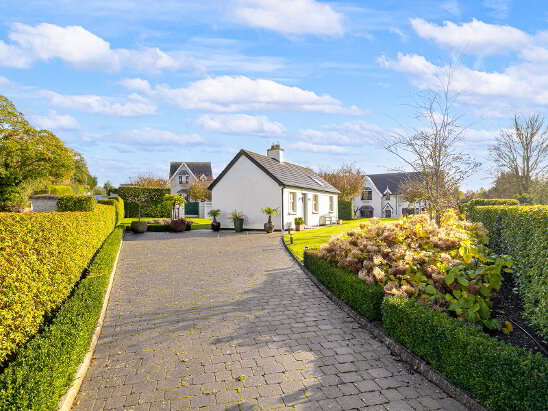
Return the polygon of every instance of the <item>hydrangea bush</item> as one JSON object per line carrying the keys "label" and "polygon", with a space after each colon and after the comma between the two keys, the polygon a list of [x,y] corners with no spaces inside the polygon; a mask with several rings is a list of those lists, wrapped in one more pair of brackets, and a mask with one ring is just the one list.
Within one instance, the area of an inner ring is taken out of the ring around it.
{"label": "hydrangea bush", "polygon": [[359,230],[354,230],[332,237],[328,244],[321,247],[320,256],[340,267],[352,270],[367,284],[380,283],[386,294],[405,296],[418,299],[442,311],[453,313],[459,319],[481,324],[490,328],[501,328],[497,319],[491,319],[492,296],[502,285],[502,270],[507,270],[512,266],[509,256],[498,256],[485,246],[488,241],[487,232],[482,224],[459,220],[455,212],[449,211],[444,214],[440,228],[425,215],[419,215],[400,220],[394,223],[382,223],[374,219],[370,225],[361,225]]}

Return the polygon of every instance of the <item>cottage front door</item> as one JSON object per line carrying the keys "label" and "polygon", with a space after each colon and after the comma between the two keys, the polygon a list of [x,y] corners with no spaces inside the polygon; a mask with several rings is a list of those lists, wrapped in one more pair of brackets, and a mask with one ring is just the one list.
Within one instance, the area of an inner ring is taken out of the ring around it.
{"label": "cottage front door", "polygon": [[304,193],[303,196],[303,212],[304,224],[307,225],[308,225],[308,212],[309,208],[308,203],[309,198],[307,193]]}

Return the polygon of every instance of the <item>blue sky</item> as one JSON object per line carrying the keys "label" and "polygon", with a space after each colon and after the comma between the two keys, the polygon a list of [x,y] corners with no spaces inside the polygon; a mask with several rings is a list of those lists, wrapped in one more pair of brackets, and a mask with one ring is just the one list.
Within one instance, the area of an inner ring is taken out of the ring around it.
{"label": "blue sky", "polygon": [[548,97],[548,4],[544,1],[513,2],[506,0],[462,1],[326,1],[302,0],[166,1],[114,0],[86,1],[5,0],[0,3],[0,94],[8,96],[36,127],[50,129],[87,159],[91,171],[102,182],[122,183],[142,171],[166,175],[169,161],[211,161],[217,175],[241,147],[264,154],[272,142],[278,142],[286,149],[286,160],[312,167],[335,167],[342,162],[354,162],[368,173],[383,172],[400,166],[396,159],[375,146],[372,140],[387,130],[416,127],[409,104],[414,94],[428,87],[435,75],[462,54],[454,84],[455,90],[465,90],[458,107],[464,125],[470,125],[463,148],[483,163],[483,169],[464,184],[465,189],[490,185],[486,146],[502,128],[510,127],[512,114],[547,113]]}

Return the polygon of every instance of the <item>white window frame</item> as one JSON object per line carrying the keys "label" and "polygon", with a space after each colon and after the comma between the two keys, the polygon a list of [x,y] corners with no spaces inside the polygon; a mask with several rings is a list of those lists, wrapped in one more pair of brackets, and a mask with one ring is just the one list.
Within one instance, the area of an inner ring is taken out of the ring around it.
{"label": "white window frame", "polygon": [[320,199],[319,198],[319,194],[313,194],[312,197],[312,211],[314,214],[318,214],[319,212],[319,203]]}
{"label": "white window frame", "polygon": [[289,205],[289,214],[296,214],[297,212],[297,193],[295,192],[290,192],[288,193]]}
{"label": "white window frame", "polygon": [[334,212],[335,211],[334,200],[334,196],[329,196],[329,210],[330,212]]}
{"label": "white window frame", "polygon": [[183,184],[183,181],[182,177],[184,176],[181,175],[177,176],[179,177],[179,184]]}

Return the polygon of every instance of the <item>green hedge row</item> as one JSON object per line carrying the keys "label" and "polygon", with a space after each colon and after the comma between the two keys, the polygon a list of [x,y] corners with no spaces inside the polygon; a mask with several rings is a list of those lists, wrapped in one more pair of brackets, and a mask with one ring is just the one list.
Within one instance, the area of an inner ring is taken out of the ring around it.
{"label": "green hedge row", "polygon": [[56,212],[11,214],[0,212],[0,366],[20,347],[37,332],[44,321],[68,296],[98,249],[114,228],[116,220],[116,212],[113,206],[97,205],[94,212],[78,212],[64,213]]}
{"label": "green hedge row", "polygon": [[123,227],[118,227],[109,236],[91,263],[87,277],[80,281],[73,293],[62,305],[50,324],[21,350],[0,376],[0,410],[57,410],[59,402],[72,382],[76,371],[86,354],[102,308],[105,293],[123,234]]}
{"label": "green hedge row", "polygon": [[305,250],[304,257],[304,265],[320,282],[330,290],[339,298],[348,303],[361,314],[372,320],[382,320],[381,306],[384,295],[384,290],[382,286],[378,284],[368,285],[357,277],[357,275],[349,270],[335,267],[325,260],[318,256],[318,250]]}
{"label": "green hedge row", "polygon": [[518,205],[521,203],[516,199],[473,199],[462,205],[462,211],[466,211],[470,212],[472,210],[476,207],[481,206],[506,205]]}
{"label": "green hedge row", "polygon": [[353,210],[352,201],[348,201],[342,200],[339,199],[338,204],[338,218],[344,220],[349,220],[353,219]]}
{"label": "green hedge row", "polygon": [[138,217],[139,206],[135,203],[130,202],[129,199],[137,195],[142,195],[147,199],[147,203],[142,205],[141,210],[141,217],[163,218],[167,218],[171,217],[171,206],[163,201],[165,194],[170,194],[171,190],[162,188],[150,188],[131,186],[123,186],[118,189],[118,195],[125,201],[125,217],[130,218],[134,218]]}
{"label": "green hedge row", "polygon": [[548,206],[507,206],[501,207],[492,206],[488,207],[476,207],[470,213],[469,218],[473,221],[482,222],[489,231],[489,246],[499,253],[511,255],[513,259],[513,271],[524,306],[526,316],[545,338],[548,338]]}
{"label": "green hedge row", "polygon": [[497,410],[540,410],[545,408],[548,403],[548,360],[539,353],[534,355],[528,351],[502,342],[485,334],[482,330],[454,319],[419,302],[405,297],[390,297],[385,298],[383,304],[383,323],[387,334],[421,357],[452,380],[457,385],[471,392],[480,403]]}
{"label": "green hedge row", "polygon": [[111,197],[108,199],[103,199],[97,200],[97,204],[111,205],[115,207],[116,211],[116,224],[120,224],[122,219],[123,217],[124,219],[124,202],[121,198],[117,196],[118,197]]}
{"label": "green hedge row", "polygon": [[401,297],[384,296],[384,291],[380,285],[367,285],[352,272],[337,267],[318,257],[318,250],[305,250],[304,261],[305,267],[334,294],[366,317],[374,320],[381,319],[387,333],[410,350],[421,357],[459,386],[468,390],[483,404],[498,410],[541,410],[548,402],[547,393],[548,360],[539,354],[534,355],[527,350],[506,344],[495,338],[487,335],[479,328],[463,323],[417,301]]}
{"label": "green hedge row", "polygon": [[96,206],[97,202],[96,198],[92,196],[76,195],[69,195],[63,196],[57,202],[59,212],[82,211],[94,211]]}
{"label": "green hedge row", "polygon": [[73,189],[71,186],[61,185],[53,185],[48,189],[49,193],[54,195],[65,196],[72,195],[73,193]]}

